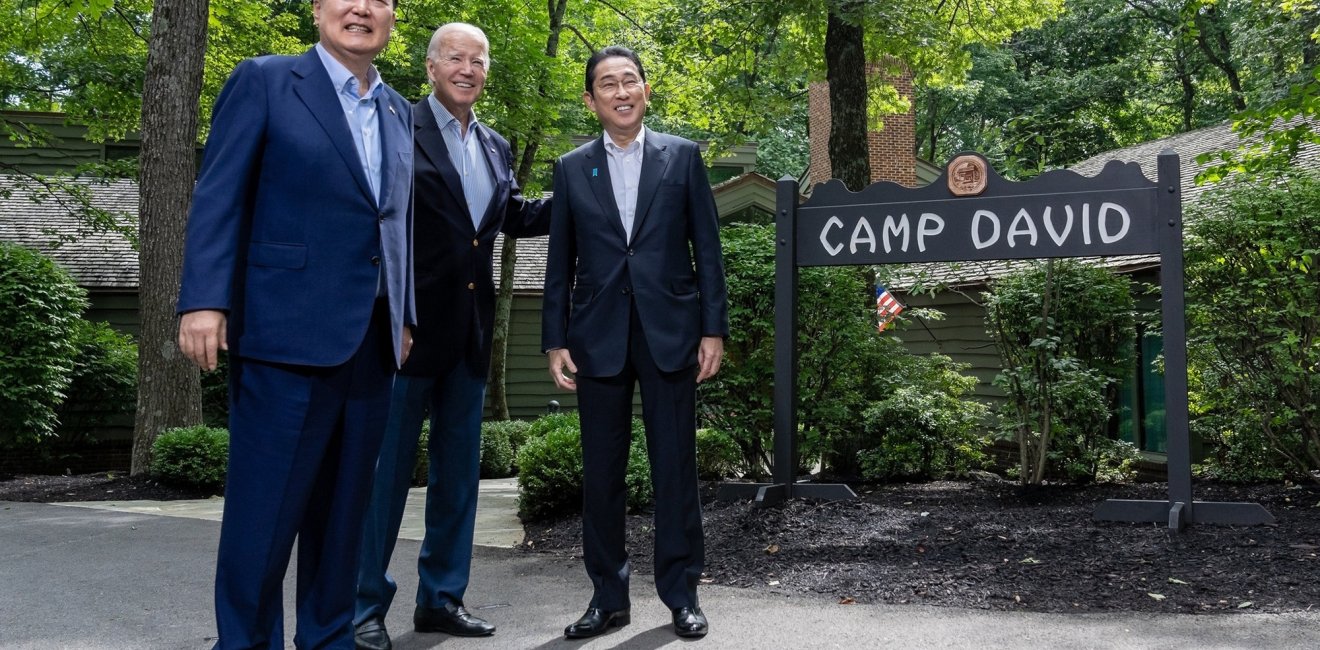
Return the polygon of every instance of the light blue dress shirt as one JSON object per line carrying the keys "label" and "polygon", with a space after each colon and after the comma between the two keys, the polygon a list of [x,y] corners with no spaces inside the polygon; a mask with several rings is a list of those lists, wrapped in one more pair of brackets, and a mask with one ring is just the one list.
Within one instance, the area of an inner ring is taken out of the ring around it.
{"label": "light blue dress shirt", "polygon": [[459,121],[431,94],[427,97],[433,114],[442,133],[451,162],[458,173],[474,229],[479,229],[481,221],[493,198],[495,183],[492,168],[492,153],[485,151],[481,140],[476,134],[477,117],[469,111],[467,133],[461,136]]}
{"label": "light blue dress shirt", "polygon": [[646,129],[644,127],[626,148],[621,148],[614,143],[607,131],[604,135],[604,142],[613,192],[626,236],[626,241],[630,243],[635,214],[642,163]]}
{"label": "light blue dress shirt", "polygon": [[379,206],[380,199],[382,150],[378,114],[378,100],[382,92],[382,81],[374,65],[368,70],[369,88],[365,94],[360,94],[358,80],[353,74],[318,43],[315,48],[328,73],[347,118],[347,122],[353,137],[355,147],[369,183],[373,197]]}

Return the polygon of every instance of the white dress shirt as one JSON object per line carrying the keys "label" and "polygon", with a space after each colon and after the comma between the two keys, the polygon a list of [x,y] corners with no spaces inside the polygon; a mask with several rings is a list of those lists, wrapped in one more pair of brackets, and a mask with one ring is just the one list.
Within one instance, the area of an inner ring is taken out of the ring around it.
{"label": "white dress shirt", "polygon": [[607,131],[604,135],[604,143],[613,192],[626,236],[626,241],[630,241],[633,227],[643,155],[646,128],[642,128],[635,139],[624,149],[614,143]]}

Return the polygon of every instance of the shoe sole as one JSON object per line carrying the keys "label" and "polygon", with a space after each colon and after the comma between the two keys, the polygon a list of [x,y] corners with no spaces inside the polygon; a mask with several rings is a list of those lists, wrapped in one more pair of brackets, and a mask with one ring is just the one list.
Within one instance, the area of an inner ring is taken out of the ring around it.
{"label": "shoe sole", "polygon": [[600,630],[591,634],[573,633],[565,632],[565,637],[569,639],[580,639],[591,638],[605,633],[611,628],[616,628],[625,626],[630,623],[630,615],[621,615],[613,618]]}
{"label": "shoe sole", "polygon": [[469,638],[489,636],[494,635],[495,629],[488,632],[479,632],[457,631],[440,627],[420,626],[415,625],[414,630],[419,633],[443,633],[452,636]]}

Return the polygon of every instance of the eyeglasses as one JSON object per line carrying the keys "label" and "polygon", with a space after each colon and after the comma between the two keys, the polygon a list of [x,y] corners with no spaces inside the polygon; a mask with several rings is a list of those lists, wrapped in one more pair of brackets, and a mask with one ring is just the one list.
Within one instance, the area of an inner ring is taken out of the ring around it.
{"label": "eyeglasses", "polygon": [[627,77],[620,81],[609,79],[601,81],[595,85],[597,92],[608,94],[616,92],[620,87],[629,92],[634,92],[639,90],[643,87],[644,83],[641,79],[634,77]]}

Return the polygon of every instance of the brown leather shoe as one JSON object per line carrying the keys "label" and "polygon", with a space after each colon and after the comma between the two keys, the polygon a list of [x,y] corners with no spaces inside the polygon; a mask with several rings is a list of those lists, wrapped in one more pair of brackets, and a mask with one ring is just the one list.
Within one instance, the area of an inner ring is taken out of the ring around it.
{"label": "brown leather shoe", "polygon": [[496,627],[485,620],[470,615],[462,605],[448,603],[442,608],[432,608],[417,606],[414,613],[414,627],[417,632],[443,632],[454,636],[467,637],[489,636],[496,631]]}
{"label": "brown leather shoe", "polygon": [[614,611],[607,611],[594,607],[588,609],[580,619],[566,628],[564,632],[566,638],[573,639],[580,639],[593,637],[603,633],[613,627],[621,627],[630,623],[630,611],[626,609]]}
{"label": "brown leather shoe", "polygon": [[674,627],[677,636],[690,638],[697,637],[704,637],[708,630],[708,623],[706,617],[699,607],[683,607],[672,610]]}

